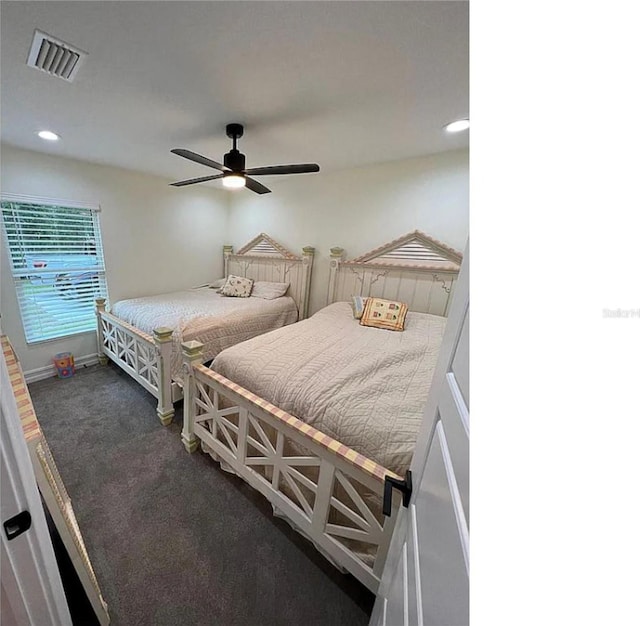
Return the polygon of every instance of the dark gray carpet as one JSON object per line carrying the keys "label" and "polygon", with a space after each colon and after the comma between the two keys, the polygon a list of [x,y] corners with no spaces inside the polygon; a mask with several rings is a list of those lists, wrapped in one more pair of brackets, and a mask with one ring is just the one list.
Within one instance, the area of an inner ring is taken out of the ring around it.
{"label": "dark gray carpet", "polygon": [[49,379],[29,385],[36,411],[71,499],[114,625],[350,625],[367,624],[374,597],[351,576],[339,573],[303,538],[283,521],[273,517],[268,502],[237,477],[223,472],[206,454],[187,454],[180,441],[181,409],[170,428],[162,427],[155,414],[155,399],[113,365],[83,368],[72,379]]}

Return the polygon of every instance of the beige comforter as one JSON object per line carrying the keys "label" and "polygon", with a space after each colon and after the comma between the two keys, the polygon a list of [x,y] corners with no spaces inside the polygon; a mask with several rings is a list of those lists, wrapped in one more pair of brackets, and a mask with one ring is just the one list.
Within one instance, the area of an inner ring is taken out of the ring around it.
{"label": "beige comforter", "polygon": [[236,345],[219,354],[212,365],[214,370],[400,475],[409,467],[442,339],[447,318],[426,314],[408,312],[404,331],[400,332],[364,327],[354,320],[349,303],[335,303],[321,310],[309,319]]}
{"label": "beige comforter", "polygon": [[171,365],[172,378],[179,381],[182,360],[180,345],[182,341],[198,340],[204,344],[204,361],[212,359],[221,351],[237,343],[296,321],[298,316],[295,300],[287,296],[269,300],[254,297],[246,298],[221,297],[215,290],[206,287],[167,294],[124,300],[113,305],[111,312],[119,318],[149,334],[156,328],[163,326],[174,330],[173,338],[174,346]]}

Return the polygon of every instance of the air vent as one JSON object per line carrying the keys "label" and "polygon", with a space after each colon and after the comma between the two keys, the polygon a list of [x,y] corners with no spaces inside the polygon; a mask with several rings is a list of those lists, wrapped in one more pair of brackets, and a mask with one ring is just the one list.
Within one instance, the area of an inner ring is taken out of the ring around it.
{"label": "air vent", "polygon": [[76,48],[41,31],[36,29],[27,61],[28,66],[45,72],[52,76],[58,77],[69,82],[73,81],[87,53]]}

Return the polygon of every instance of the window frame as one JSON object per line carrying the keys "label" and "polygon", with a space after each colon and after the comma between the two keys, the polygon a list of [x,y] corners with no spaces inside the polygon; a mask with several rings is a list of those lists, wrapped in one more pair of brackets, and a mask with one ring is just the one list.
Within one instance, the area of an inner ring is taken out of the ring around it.
{"label": "window frame", "polygon": [[[39,196],[1,192],[0,197],[0,202],[31,204],[46,207],[59,207],[65,209],[79,209],[92,212],[92,235],[95,240],[95,245],[98,264],[97,269],[91,268],[91,272],[98,275],[99,296],[108,298],[108,288],[100,219],[101,208],[98,203]],[[92,327],[79,330],[66,330],[54,336],[49,333],[36,332],[31,328],[27,331],[29,325],[24,320],[30,314],[29,309],[21,296],[19,284],[26,270],[14,268],[13,254],[15,249],[10,242],[4,215],[0,209],[0,217],[3,245],[7,251],[6,257],[17,303],[25,341],[30,346],[53,342],[96,332],[96,322]],[[73,273],[72,269],[67,274]],[[93,319],[97,321],[94,314]]]}

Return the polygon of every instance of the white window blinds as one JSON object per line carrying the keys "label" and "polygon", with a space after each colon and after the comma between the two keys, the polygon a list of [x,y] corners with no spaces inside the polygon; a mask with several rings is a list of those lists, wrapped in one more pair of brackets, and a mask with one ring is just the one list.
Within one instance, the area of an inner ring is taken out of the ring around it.
{"label": "white window blinds", "polygon": [[96,330],[96,317],[94,311],[94,298],[107,295],[102,245],[97,210],[67,205],[53,201],[41,202],[9,199],[3,196],[1,204],[4,239],[9,257],[27,343],[33,343]]}

